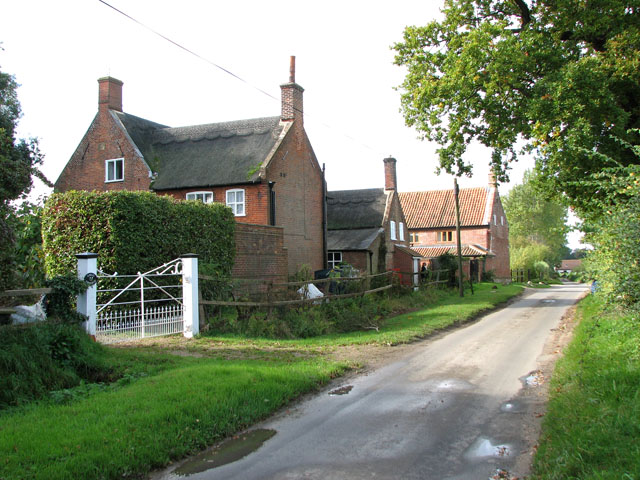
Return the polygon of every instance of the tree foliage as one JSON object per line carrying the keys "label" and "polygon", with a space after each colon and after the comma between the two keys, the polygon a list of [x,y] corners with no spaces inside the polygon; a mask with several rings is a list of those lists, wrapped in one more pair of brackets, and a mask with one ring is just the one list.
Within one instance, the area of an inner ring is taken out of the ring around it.
{"label": "tree foliage", "polygon": [[640,11],[640,0],[445,0],[443,20],[405,28],[404,41],[395,45],[396,63],[408,69],[401,88],[403,113],[407,124],[416,128],[424,138],[439,143],[440,166],[449,173],[470,174],[472,166],[462,158],[470,141],[475,140],[492,149],[492,165],[504,181],[509,163],[525,152],[535,152],[537,170],[552,192],[564,196],[579,210],[591,208],[590,199],[603,193],[577,180],[598,172],[604,166],[600,158],[590,153],[597,152],[627,165],[637,161],[613,137],[637,144],[639,135],[629,130],[640,127],[640,25],[637,19]]}
{"label": "tree foliage", "polygon": [[[603,193],[602,199],[596,203],[602,214],[587,216],[585,221],[586,239],[595,249],[587,254],[586,262],[589,275],[598,281],[599,291],[608,302],[640,309],[640,271],[639,267],[640,251],[640,164],[607,168],[585,180],[600,189]],[[627,149],[640,160],[640,146],[626,145]]]}
{"label": "tree foliage", "polygon": [[[567,207],[556,201],[550,200],[536,187],[536,173],[529,171],[524,173],[523,183],[513,187],[502,200],[503,205],[509,224],[509,238],[512,262],[513,268],[530,268],[535,261],[544,261],[552,265],[558,263],[563,257],[566,252],[566,236],[569,230],[567,225],[568,211]],[[541,256],[527,262],[527,266],[519,264],[521,258],[529,258],[534,251]],[[547,249],[529,249],[525,255],[521,251],[534,244],[545,245]]]}
{"label": "tree foliage", "polygon": [[39,178],[47,185],[52,186],[39,169],[44,157],[39,152],[37,139],[17,139],[15,131],[21,114],[20,104],[17,97],[17,84],[13,76],[0,71],[0,223],[0,290],[16,285],[14,254],[15,234],[13,229],[15,210],[11,202],[25,197],[30,191],[33,185],[33,177]]}

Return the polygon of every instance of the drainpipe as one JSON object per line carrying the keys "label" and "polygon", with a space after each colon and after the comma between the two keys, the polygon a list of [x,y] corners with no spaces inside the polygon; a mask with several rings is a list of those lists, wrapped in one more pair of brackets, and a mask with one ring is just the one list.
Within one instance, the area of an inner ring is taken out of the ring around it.
{"label": "drainpipe", "polygon": [[322,188],[323,192],[322,209],[322,214],[323,252],[323,269],[327,269],[328,267],[327,234],[328,225],[327,222],[327,189],[325,175],[325,165],[323,162],[322,173]]}
{"label": "drainpipe", "polygon": [[275,197],[275,193],[273,189],[275,184],[274,180],[268,182],[269,206],[270,226],[276,226],[276,212]]}

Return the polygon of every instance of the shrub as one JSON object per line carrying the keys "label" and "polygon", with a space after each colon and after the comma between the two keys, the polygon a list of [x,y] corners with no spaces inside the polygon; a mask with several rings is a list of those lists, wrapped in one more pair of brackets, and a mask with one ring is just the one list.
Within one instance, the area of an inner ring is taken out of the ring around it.
{"label": "shrub", "polygon": [[536,261],[534,264],[534,269],[536,272],[540,281],[548,277],[550,269],[549,265],[544,261],[540,260],[541,261]]}
{"label": "shrub", "polygon": [[76,386],[83,381],[101,381],[107,379],[110,373],[104,360],[103,347],[95,342],[78,326],[66,323],[48,321],[18,326],[0,326],[0,409],[25,403],[44,396],[50,391]]}
{"label": "shrub", "polygon": [[199,253],[201,263],[215,264],[226,276],[231,271],[235,250],[234,234],[235,222],[231,209],[219,203],[208,204],[192,201],[179,201],[167,196],[159,196],[150,192],[99,192],[72,191],[54,194],[45,203],[42,232],[46,256],[45,265],[48,276],[64,274],[76,269],[75,253],[90,251],[98,254],[98,264],[103,271],[129,273],[148,271],[183,254],[190,253]]}

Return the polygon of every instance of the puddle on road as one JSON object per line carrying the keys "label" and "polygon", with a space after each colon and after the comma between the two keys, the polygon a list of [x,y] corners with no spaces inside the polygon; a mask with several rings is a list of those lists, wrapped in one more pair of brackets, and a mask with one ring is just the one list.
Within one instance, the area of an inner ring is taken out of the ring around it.
{"label": "puddle on road", "polygon": [[544,378],[543,373],[539,370],[530,372],[527,376],[519,378],[525,387],[533,387],[538,386],[544,383]]}
{"label": "puddle on road", "polygon": [[541,301],[543,302],[541,303],[554,303],[557,301],[554,299],[546,299]]}
{"label": "puddle on road", "polygon": [[445,391],[453,391],[451,392],[463,391],[473,389],[474,385],[466,381],[457,379],[446,379],[437,382],[434,386],[434,391],[442,392]]}
{"label": "puddle on road", "polygon": [[257,429],[237,436],[225,441],[212,449],[202,452],[184,463],[172,472],[175,476],[186,477],[212,469],[238,460],[257,450],[265,442],[276,434],[276,430],[266,429]]}
{"label": "puddle on road", "polygon": [[345,395],[349,393],[353,388],[353,386],[352,385],[349,385],[341,387],[329,392],[328,395],[333,396],[341,395]]}
{"label": "puddle on road", "polygon": [[515,402],[507,402],[503,404],[502,404],[500,408],[500,411],[504,413],[515,413],[519,412],[519,405]]}
{"label": "puddle on road", "polygon": [[510,455],[510,447],[507,445],[493,445],[489,439],[480,437],[470,447],[464,455],[468,458],[497,457],[505,457]]}

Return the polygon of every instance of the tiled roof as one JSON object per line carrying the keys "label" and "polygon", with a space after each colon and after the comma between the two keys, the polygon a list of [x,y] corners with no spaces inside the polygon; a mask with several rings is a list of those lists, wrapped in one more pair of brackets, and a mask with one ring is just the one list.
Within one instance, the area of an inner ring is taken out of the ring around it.
{"label": "tiled roof", "polygon": [[400,251],[413,257],[422,257],[422,254],[414,249],[409,247],[404,246],[399,244],[397,244],[394,246],[397,251]]}
{"label": "tiled roof", "polygon": [[371,228],[377,228],[383,225],[385,209],[387,201],[387,195],[382,187],[373,189],[368,189],[333,191],[327,192],[327,214],[328,230],[341,230]]}
{"label": "tiled roof", "polygon": [[[455,204],[453,190],[439,190],[437,191],[407,192],[400,192],[399,197],[409,229],[454,227],[456,223]],[[487,187],[460,189],[459,201],[461,226],[476,226],[488,224],[487,207],[487,202],[490,196]]]}
{"label": "tiled roof", "polygon": [[572,270],[577,268],[581,265],[582,261],[581,259],[570,259],[568,260],[562,260],[561,262],[561,266],[560,268],[564,270]]}
{"label": "tiled roof", "polygon": [[[428,245],[426,246],[411,246],[412,250],[416,251],[424,258],[436,258],[446,253],[449,253],[453,255],[457,255],[457,245]],[[467,257],[496,256],[493,253],[477,245],[471,244],[466,244],[461,246],[462,250],[462,256]]]}

